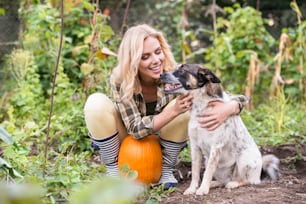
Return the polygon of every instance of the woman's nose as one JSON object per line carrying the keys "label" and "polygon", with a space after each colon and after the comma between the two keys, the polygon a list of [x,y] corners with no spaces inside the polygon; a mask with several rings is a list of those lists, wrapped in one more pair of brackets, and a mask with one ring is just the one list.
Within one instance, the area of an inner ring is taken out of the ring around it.
{"label": "woman's nose", "polygon": [[156,63],[159,62],[159,56],[157,55],[152,55],[152,63]]}

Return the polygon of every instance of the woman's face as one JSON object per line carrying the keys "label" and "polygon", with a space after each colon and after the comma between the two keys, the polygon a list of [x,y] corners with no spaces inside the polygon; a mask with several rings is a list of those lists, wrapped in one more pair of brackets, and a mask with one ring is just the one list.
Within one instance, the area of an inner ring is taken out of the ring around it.
{"label": "woman's face", "polygon": [[165,58],[164,54],[163,53],[159,42],[157,38],[153,37],[149,37],[144,40],[143,51],[141,59],[139,65],[139,71],[140,79],[143,81],[152,81],[152,78],[155,82],[155,80],[160,78],[160,74],[161,74],[163,70],[163,66]]}

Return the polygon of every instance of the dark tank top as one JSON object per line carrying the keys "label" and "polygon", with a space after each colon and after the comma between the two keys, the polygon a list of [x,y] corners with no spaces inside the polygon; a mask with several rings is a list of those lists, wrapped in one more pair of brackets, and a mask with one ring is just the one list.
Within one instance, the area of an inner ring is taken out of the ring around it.
{"label": "dark tank top", "polygon": [[154,102],[146,103],[146,115],[154,115],[155,111],[155,109],[157,102],[156,101]]}

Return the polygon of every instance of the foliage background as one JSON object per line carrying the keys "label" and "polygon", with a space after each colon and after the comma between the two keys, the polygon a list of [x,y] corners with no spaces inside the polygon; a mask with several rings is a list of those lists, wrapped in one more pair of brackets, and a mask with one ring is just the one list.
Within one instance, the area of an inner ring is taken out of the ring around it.
{"label": "foliage background", "polygon": [[[108,80],[110,72],[116,63],[115,54],[123,32],[132,25],[145,22],[163,31],[168,40],[179,63],[192,62],[202,63],[211,68],[221,76],[224,85],[227,90],[234,93],[243,93],[250,96],[252,105],[242,112],[242,116],[251,133],[259,145],[276,145],[290,143],[300,144],[306,141],[305,122],[305,106],[306,36],[306,22],[299,6],[295,1],[287,4],[290,15],[291,23],[277,32],[272,28],[273,18],[268,19],[249,2],[244,1],[244,5],[221,0],[222,8],[210,1],[151,1],[145,2],[136,0],[128,7],[128,1],[100,1],[101,12],[95,12],[95,3],[87,0],[64,0],[64,10],[65,16],[64,43],[55,86],[53,114],[51,119],[50,140],[46,143],[47,121],[50,110],[51,84],[54,74],[60,36],[60,0],[34,1],[20,1],[19,18],[22,22],[22,33],[19,38],[19,46],[6,56],[1,68],[0,105],[0,124],[14,140],[13,144],[0,141],[0,177],[6,183],[33,183],[43,187],[45,192],[37,191],[44,203],[68,202],[75,199],[76,194],[90,181],[100,180],[104,173],[104,166],[94,159],[96,154],[90,146],[83,116],[83,105],[88,95],[94,92],[103,92],[110,95]],[[147,201],[157,201],[164,192],[156,189],[143,195]],[[190,160],[188,150],[181,155],[183,159]],[[103,186],[109,187],[113,182],[103,180]],[[297,159],[305,159],[304,155],[296,155]]]}

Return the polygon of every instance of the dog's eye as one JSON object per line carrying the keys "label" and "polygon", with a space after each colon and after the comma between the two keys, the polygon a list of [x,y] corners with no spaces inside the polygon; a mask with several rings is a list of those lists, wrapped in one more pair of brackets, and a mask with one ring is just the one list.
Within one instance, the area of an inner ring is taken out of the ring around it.
{"label": "dog's eye", "polygon": [[179,73],[182,74],[186,71],[183,69],[179,69]]}

